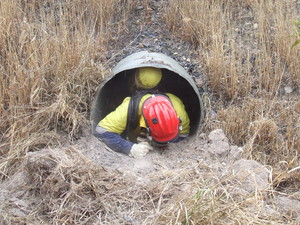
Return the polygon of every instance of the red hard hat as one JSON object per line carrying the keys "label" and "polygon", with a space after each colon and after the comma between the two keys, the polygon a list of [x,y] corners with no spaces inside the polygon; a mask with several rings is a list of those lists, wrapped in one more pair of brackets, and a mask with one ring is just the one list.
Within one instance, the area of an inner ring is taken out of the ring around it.
{"label": "red hard hat", "polygon": [[158,143],[167,143],[171,141],[176,138],[179,132],[179,125],[180,121],[172,104],[167,96],[161,95],[153,95],[144,101],[143,105],[142,112],[149,130],[149,133],[154,141]]}

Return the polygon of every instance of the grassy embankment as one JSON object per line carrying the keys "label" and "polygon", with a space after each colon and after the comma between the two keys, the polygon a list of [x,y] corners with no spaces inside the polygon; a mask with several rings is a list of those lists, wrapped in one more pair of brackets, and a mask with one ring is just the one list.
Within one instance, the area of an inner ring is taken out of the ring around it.
{"label": "grassy embankment", "polygon": [[211,107],[218,112],[217,117],[209,121],[206,125],[209,129],[219,127],[223,128],[232,143],[245,147],[245,156],[273,166],[278,169],[288,171],[299,166],[300,140],[300,103],[299,99],[300,67],[299,59],[300,54],[299,45],[292,49],[291,47],[297,38],[295,37],[296,29],[294,23],[300,15],[299,4],[295,1],[249,1],[237,2],[222,0],[214,1],[184,1],[171,1],[167,16],[167,23],[176,31],[180,25],[179,35],[184,33],[184,38],[194,43],[199,49],[199,62],[203,69],[210,91]]}
{"label": "grassy embankment", "polygon": [[[299,2],[290,0],[284,1],[232,1],[220,0],[208,1],[170,1],[166,21],[174,32],[193,43],[199,48],[199,62],[206,77],[211,101],[208,101],[208,119],[205,125],[205,129],[222,128],[231,142],[244,147],[244,157],[256,160],[272,167],[273,187],[278,190],[285,186],[285,191],[289,190],[291,195],[299,196],[300,169],[299,164],[300,142],[300,104],[299,95],[300,73],[300,52],[299,45],[291,48],[299,36],[295,23],[300,15]],[[194,205],[194,211],[188,221],[202,222],[205,217],[202,209]],[[256,223],[261,224],[274,222],[271,217],[268,221],[251,220],[244,211],[245,217],[241,220],[248,224]],[[218,114],[214,117],[210,116],[210,109],[216,110]],[[213,210],[209,215],[217,215],[219,210]],[[215,195],[212,199],[217,201],[221,199]],[[215,217],[206,222],[214,221]],[[183,214],[183,210],[179,210]]]}
{"label": "grassy embankment", "polygon": [[[245,156],[273,166],[276,170],[275,183],[280,184],[284,181],[293,187],[298,185],[299,175],[298,170],[288,173],[299,165],[300,133],[300,103],[297,97],[300,79],[299,48],[290,48],[295,39],[289,37],[293,32],[293,23],[296,19],[296,1],[244,1],[240,3],[224,0],[206,1],[171,1],[166,14],[166,21],[176,34],[193,43],[199,48],[199,62],[203,67],[212,100],[208,106],[218,111],[217,117],[213,119],[209,118],[205,125],[206,130],[218,127],[223,128],[233,144],[245,146]],[[0,4],[1,19],[0,24],[0,107],[1,153],[0,170],[2,178],[7,178],[14,174],[27,152],[39,150],[44,146],[61,143],[59,132],[67,132],[71,139],[78,134],[80,127],[88,122],[91,99],[98,84],[107,73],[105,66],[105,47],[110,37],[109,26],[112,19],[118,17],[120,34],[130,11],[136,5],[136,1],[122,1],[126,8],[119,7],[120,1],[115,0],[103,1],[51,1],[19,0],[15,1],[3,0]],[[99,174],[93,172],[85,173],[89,169],[75,160],[81,166],[71,173],[67,168],[75,168],[70,165],[61,167],[53,174],[60,177],[61,173],[72,180],[76,174],[77,187],[62,197],[48,191],[40,193],[50,196],[41,203],[44,207],[29,215],[34,216],[44,212],[53,223],[69,222],[77,224],[91,217],[102,209],[102,218],[109,220],[109,213],[114,211],[95,199],[106,194],[101,191],[102,186],[94,183]],[[180,199],[178,206],[161,213],[167,216],[161,221],[190,221],[206,224],[216,221],[225,221],[232,215],[240,221],[261,223],[265,221],[246,211],[247,204],[258,203],[254,197],[247,201],[243,200],[236,203],[225,190],[221,196],[216,190],[221,187],[212,186],[203,190],[196,199],[191,199],[183,206]],[[161,204],[163,189],[153,190],[143,193],[138,192],[140,204],[146,194],[153,200],[153,204]],[[87,191],[92,192],[94,201],[85,202],[89,207],[78,208],[74,206],[79,196],[85,197]],[[194,175],[195,182],[200,182]],[[190,203],[192,208],[187,212]]]}
{"label": "grassy embankment", "polygon": [[0,32],[0,70],[1,74],[0,81],[1,88],[0,103],[1,157],[5,159],[0,164],[1,173],[4,177],[14,170],[11,167],[18,159],[29,151],[37,150],[44,146],[60,142],[59,132],[66,132],[71,139],[76,135],[82,125],[86,125],[88,121],[91,99],[100,81],[107,73],[105,66],[105,47],[111,36],[108,30],[113,17],[119,20],[119,30],[123,29],[122,24],[126,19],[129,9],[134,5],[134,1],[128,1],[123,10],[119,9],[119,1],[114,0],[102,1],[57,1],[53,0],[45,1],[30,0],[24,1],[4,1],[0,4],[1,15]]}

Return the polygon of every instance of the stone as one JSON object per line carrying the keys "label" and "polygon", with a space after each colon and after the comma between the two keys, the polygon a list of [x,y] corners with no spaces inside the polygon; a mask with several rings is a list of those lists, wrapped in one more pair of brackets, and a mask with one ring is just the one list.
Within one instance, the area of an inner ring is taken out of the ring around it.
{"label": "stone", "polygon": [[250,160],[242,159],[233,164],[232,169],[232,176],[233,174],[235,180],[238,181],[238,187],[245,190],[249,193],[266,190],[269,186],[269,180],[270,172],[261,164],[254,160]]}
{"label": "stone", "polygon": [[244,152],[242,147],[234,146],[230,146],[229,157],[234,160],[238,160],[242,158],[243,154],[243,152]]}
{"label": "stone", "polygon": [[212,142],[215,141],[224,141],[228,142],[228,140],[222,129],[218,129],[214,130],[210,133],[208,137],[210,139],[208,140]]}
{"label": "stone", "polygon": [[276,203],[279,210],[285,213],[293,214],[297,214],[297,212],[300,212],[300,201],[295,199],[291,199],[285,196],[277,196],[276,199]]}
{"label": "stone", "polygon": [[215,156],[222,157],[226,157],[228,154],[230,150],[230,146],[229,146],[228,142],[222,141],[215,141],[209,145],[208,150],[209,153]]}

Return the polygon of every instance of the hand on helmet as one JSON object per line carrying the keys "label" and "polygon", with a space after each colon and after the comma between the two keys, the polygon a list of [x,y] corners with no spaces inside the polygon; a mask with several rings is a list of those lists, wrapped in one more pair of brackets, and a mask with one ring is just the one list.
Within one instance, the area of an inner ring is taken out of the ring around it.
{"label": "hand on helmet", "polygon": [[129,156],[135,158],[142,158],[142,157],[146,156],[146,155],[149,151],[153,150],[152,146],[147,142],[140,142],[142,143],[134,144],[132,147],[130,151]]}

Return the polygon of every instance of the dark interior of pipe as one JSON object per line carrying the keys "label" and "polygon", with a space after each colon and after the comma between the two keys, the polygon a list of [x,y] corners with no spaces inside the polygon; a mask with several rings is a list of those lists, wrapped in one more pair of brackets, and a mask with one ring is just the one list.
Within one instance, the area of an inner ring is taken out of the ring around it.
{"label": "dark interior of pipe", "polygon": [[[109,113],[116,109],[117,106],[121,104],[125,97],[131,96],[134,90],[134,79],[135,69],[123,71],[116,75],[105,83],[97,92],[94,107],[92,111],[93,129],[94,129],[98,122],[103,118]],[[201,113],[199,99],[197,94],[193,88],[187,80],[181,76],[173,72],[163,68],[163,76],[161,82],[157,85],[155,89],[159,90],[160,92],[171,93],[179,97],[183,102],[185,106],[189,116],[191,129],[189,134],[193,134],[198,130]]]}

